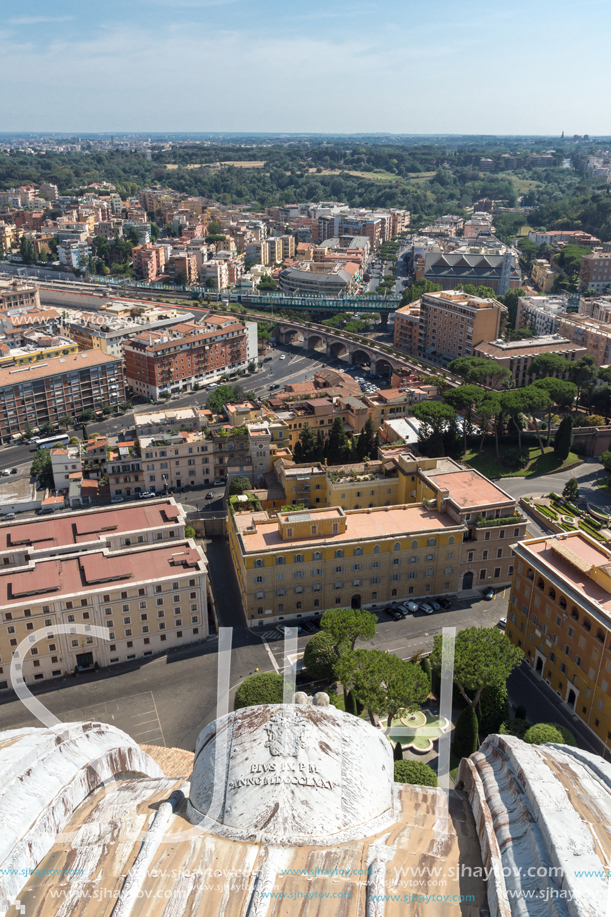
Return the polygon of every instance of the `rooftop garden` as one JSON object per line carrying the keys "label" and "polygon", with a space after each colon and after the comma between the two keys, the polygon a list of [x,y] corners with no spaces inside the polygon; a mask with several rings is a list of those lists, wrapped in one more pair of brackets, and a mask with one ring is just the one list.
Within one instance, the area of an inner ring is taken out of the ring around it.
{"label": "rooftop garden", "polygon": [[512,515],[507,517],[493,518],[485,518],[482,514],[478,514],[476,525],[479,527],[498,527],[507,525],[520,523],[524,521],[524,517],[518,511]]}
{"label": "rooftop garden", "polygon": [[254,493],[244,493],[240,495],[233,495],[229,497],[229,506],[232,514],[244,512],[254,512],[261,511],[262,509],[259,499]]}

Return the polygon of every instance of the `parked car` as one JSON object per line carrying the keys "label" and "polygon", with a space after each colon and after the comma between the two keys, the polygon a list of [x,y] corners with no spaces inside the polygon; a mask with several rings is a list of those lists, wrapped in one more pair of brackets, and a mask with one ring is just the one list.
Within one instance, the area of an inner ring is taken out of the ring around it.
{"label": "parked car", "polygon": [[206,499],[213,499],[215,498],[215,494],[214,491],[210,491],[206,493],[205,498]]}
{"label": "parked car", "polygon": [[485,600],[489,601],[493,599],[495,595],[494,590],[492,587],[488,587],[484,592],[483,596]]}
{"label": "parked car", "polygon": [[149,491],[145,491],[140,493],[139,496],[140,499],[145,499],[154,497],[155,495],[154,493]]}
{"label": "parked car", "polygon": [[280,384],[279,383],[275,383],[270,386],[270,391],[276,390],[280,388]]}
{"label": "parked car", "polygon": [[286,634],[292,635],[296,629],[298,635],[302,632],[302,627],[298,625],[289,625],[291,626],[283,625],[277,625],[276,630],[283,636],[288,635]]}
{"label": "parked car", "polygon": [[429,600],[428,605],[429,603],[432,607],[434,611],[440,611],[441,609],[441,605],[435,600]]}
{"label": "parked car", "polygon": [[264,363],[269,362],[273,360],[273,357],[271,356],[266,356],[263,361]]}
{"label": "parked car", "polygon": [[124,502],[124,497],[119,495],[120,496],[116,496],[111,499],[111,503],[119,503]]}
{"label": "parked car", "polygon": [[12,468],[10,471],[10,473],[11,475],[19,473],[17,468]]}
{"label": "parked car", "polygon": [[225,479],[219,478],[220,479],[215,479],[213,482],[213,486],[217,487],[218,486],[223,486],[225,483]]}
{"label": "parked car", "polygon": [[4,521],[16,518],[16,514],[14,512],[10,512],[2,515],[1,520]]}
{"label": "parked car", "polygon": [[286,359],[286,355],[282,354],[284,355],[281,355],[279,359],[281,360],[285,360]]}
{"label": "parked car", "polygon": [[440,605],[443,609],[451,609],[452,607],[452,602],[450,599],[446,598],[441,598],[438,600]]}
{"label": "parked car", "polygon": [[419,606],[419,610],[422,612],[426,613],[428,615],[433,614],[434,610],[430,604],[425,603],[421,603]]}
{"label": "parked car", "polygon": [[302,622],[301,628],[304,633],[311,634],[315,633],[316,629],[312,623],[308,622]]}
{"label": "parked car", "polygon": [[390,606],[390,610],[398,612],[402,617],[406,617],[407,613],[402,604],[394,603]]}
{"label": "parked car", "polygon": [[499,620],[498,625],[501,629],[505,629],[507,625],[507,618],[502,616]]}
{"label": "parked car", "polygon": [[403,608],[409,613],[414,613],[418,611],[418,604],[412,601],[408,601],[403,604]]}
{"label": "parked car", "polygon": [[8,476],[10,475],[10,471],[9,469],[5,469],[3,470],[2,471],[2,476]]}
{"label": "parked car", "polygon": [[403,619],[404,615],[400,613],[396,610],[392,608],[383,609],[386,614],[394,620],[397,621]]}

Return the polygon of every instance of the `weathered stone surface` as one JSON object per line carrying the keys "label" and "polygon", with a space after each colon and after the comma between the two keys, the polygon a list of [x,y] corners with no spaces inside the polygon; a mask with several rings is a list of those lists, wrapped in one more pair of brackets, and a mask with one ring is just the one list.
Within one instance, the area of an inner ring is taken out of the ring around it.
{"label": "weathered stone surface", "polygon": [[298,842],[315,843],[315,838],[337,841],[340,835],[350,839],[366,836],[383,816],[392,817],[393,762],[391,748],[385,737],[364,721],[328,707],[311,705],[265,705],[240,710],[207,727],[198,738],[191,788],[189,816],[195,824],[210,811],[213,796],[217,739],[226,745],[226,754],[218,769],[218,784],[223,787],[222,802],[214,820],[217,824],[206,828],[234,838],[268,838],[277,842]]}

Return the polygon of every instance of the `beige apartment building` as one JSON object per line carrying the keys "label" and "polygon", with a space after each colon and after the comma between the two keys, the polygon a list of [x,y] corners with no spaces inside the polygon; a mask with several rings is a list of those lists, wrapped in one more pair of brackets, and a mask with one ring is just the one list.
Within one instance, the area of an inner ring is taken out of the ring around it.
{"label": "beige apartment building", "polygon": [[512,642],[523,649],[534,674],[546,683],[562,701],[567,713],[575,715],[610,749],[611,741],[611,552],[584,532],[578,531],[530,539],[513,545],[515,569],[508,609],[507,635]]}
{"label": "beige apartment building", "polygon": [[593,290],[597,292],[608,291],[611,287],[611,252],[605,251],[585,255],[582,259],[580,267],[579,286],[580,293],[588,290]]}
{"label": "beige apartment building", "polygon": [[426,506],[432,504],[440,511],[445,511],[454,519],[465,525],[466,529],[461,550],[458,586],[459,591],[510,585],[514,571],[511,545],[514,541],[525,537],[527,520],[520,512],[516,500],[481,474],[450,459],[437,459],[435,468],[419,467],[417,473],[423,487],[417,489]]}
{"label": "beige apartment building", "polygon": [[[65,516],[0,524],[0,688],[10,688],[9,667],[18,652],[18,669],[26,684],[62,677],[67,672],[91,669],[149,656],[208,636],[207,561],[201,549],[185,536],[185,517],[182,509],[172,498],[130,506],[82,511]],[[94,628],[103,628],[107,638],[101,636]]]}
{"label": "beige apartment building", "polygon": [[280,513],[271,519],[266,512],[230,511],[228,522],[229,543],[249,627],[259,627],[283,621],[286,617],[319,616],[328,608],[344,606],[370,607],[390,601],[446,594],[457,590],[461,546],[466,526],[447,514],[420,504],[408,506],[393,506],[345,512],[339,507]]}
{"label": "beige apartment building", "polygon": [[170,433],[140,438],[144,486],[147,490],[159,493],[167,490],[212,484],[216,480],[225,479],[230,480],[237,476],[247,476],[251,481],[253,472],[248,433],[245,427],[221,432],[202,431]]}
{"label": "beige apartment building", "polygon": [[507,310],[505,306],[493,299],[483,299],[457,290],[424,294],[420,301],[420,313],[418,355],[430,361],[444,365],[459,357],[473,355],[475,346],[484,341],[493,341],[499,338],[506,322]]}
{"label": "beige apartment building", "polygon": [[394,347],[403,352],[415,355],[418,354],[420,317],[420,302],[406,305],[396,311],[394,319],[393,340]]}
{"label": "beige apartment building", "polygon": [[597,366],[605,366],[611,362],[611,323],[580,315],[572,314],[559,314],[556,319],[556,326],[558,333],[575,345],[585,348],[585,352],[594,356]]}
{"label": "beige apartment building", "polygon": [[[500,340],[492,342],[485,341],[474,347],[474,356],[495,360],[497,364],[510,370],[512,374],[512,379],[515,386],[529,385],[531,381],[530,366],[532,362],[538,355],[548,353],[558,354],[570,362],[578,360],[586,353],[586,348],[574,343],[559,334],[552,334],[530,338],[520,341],[513,341],[507,342]],[[564,375],[568,379],[568,372]]]}

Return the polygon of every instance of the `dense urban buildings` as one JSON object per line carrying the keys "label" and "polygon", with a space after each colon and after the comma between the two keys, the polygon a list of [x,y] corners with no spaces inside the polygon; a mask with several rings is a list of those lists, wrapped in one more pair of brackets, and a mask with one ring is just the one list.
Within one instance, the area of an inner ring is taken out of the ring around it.
{"label": "dense urban buildings", "polygon": [[[573,343],[566,338],[559,334],[553,334],[534,337],[519,341],[507,341],[499,340],[490,342],[486,341],[474,346],[472,355],[484,358],[493,359],[498,365],[511,370],[512,385],[517,386],[527,385],[531,382],[530,365],[537,356],[548,353],[557,354],[563,357],[570,362],[578,360],[586,354],[586,348]],[[568,378],[568,371],[564,376]]]}
{"label": "dense urban buildings", "polygon": [[[203,639],[208,634],[207,561],[201,549],[185,536],[185,517],[182,508],[172,498],[135,505],[82,511],[68,516],[0,523],[0,539],[4,565],[0,569],[0,656],[4,664],[0,669],[0,688],[8,688],[8,667],[12,654],[27,640],[27,653],[22,649],[21,672],[26,684],[61,676],[74,670],[85,670],[147,656],[181,644]],[[91,627],[107,630],[108,639],[102,639]]]}
{"label": "dense urban buildings", "polygon": [[226,373],[248,368],[248,363],[257,356],[256,326],[253,322],[244,324],[229,317],[209,315],[200,324],[185,322],[160,331],[144,331],[124,343],[126,380],[136,393],[157,401],[161,394],[193,389],[194,385],[202,385],[213,381]]}
{"label": "dense urban buildings", "polygon": [[57,423],[62,416],[77,416],[86,410],[101,411],[104,405],[115,406],[125,401],[125,384],[121,359],[96,351],[85,351],[13,368],[0,368],[0,437],[3,442],[8,442],[29,427],[33,429],[47,423]]}
{"label": "dense urban buildings", "polygon": [[[506,323],[506,307],[493,299],[485,299],[458,291],[451,290],[444,293],[428,293],[423,295],[419,303],[418,346],[417,355],[433,362],[446,364],[459,357],[473,355],[475,346],[484,341],[492,341],[498,339]],[[405,340],[413,343],[414,335],[411,324],[413,313],[411,305],[398,310],[395,325],[395,339],[400,341],[402,334],[406,335]],[[409,332],[403,330],[406,324],[409,328]]]}
{"label": "dense urban buildings", "polygon": [[535,673],[549,685],[567,707],[586,724],[606,746],[611,746],[611,702],[609,690],[611,683],[611,554],[608,549],[582,532],[570,532],[526,540],[512,545],[515,556],[513,581],[508,614],[507,635],[513,643],[523,648],[527,661]]}

